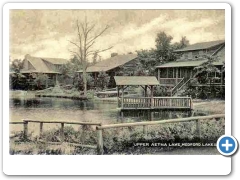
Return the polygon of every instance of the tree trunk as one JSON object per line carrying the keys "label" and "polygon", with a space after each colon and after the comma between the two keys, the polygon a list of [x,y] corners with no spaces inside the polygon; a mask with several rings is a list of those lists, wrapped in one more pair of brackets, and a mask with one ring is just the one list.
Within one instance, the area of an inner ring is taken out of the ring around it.
{"label": "tree trunk", "polygon": [[84,66],[83,71],[83,76],[84,90],[84,96],[87,96],[87,79],[86,75],[87,77],[86,69]]}

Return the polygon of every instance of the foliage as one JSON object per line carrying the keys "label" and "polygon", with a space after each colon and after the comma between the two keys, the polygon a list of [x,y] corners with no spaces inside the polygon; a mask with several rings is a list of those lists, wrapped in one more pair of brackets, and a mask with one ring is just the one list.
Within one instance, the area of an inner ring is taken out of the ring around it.
{"label": "foliage", "polygon": [[110,78],[108,74],[104,72],[100,72],[97,78],[97,86],[103,90],[103,89],[107,87],[109,82]]}
{"label": "foliage", "polygon": [[[75,88],[82,91],[84,90],[84,83],[83,76],[81,75],[75,74],[73,78],[73,84],[74,88]],[[88,74],[86,76],[87,85],[87,89],[91,89],[94,85],[94,81],[93,77]]]}
{"label": "foliage", "polygon": [[34,82],[34,86],[35,85],[37,89],[42,89],[47,86],[48,82],[48,76],[47,75],[42,73],[38,73],[36,76],[36,77],[33,82]]}
{"label": "foliage", "polygon": [[20,73],[20,70],[23,69],[23,61],[20,59],[14,59],[10,64],[10,72]]}
{"label": "foliage", "polygon": [[225,88],[223,87],[207,86],[190,86],[180,95],[185,96],[190,96],[195,99],[212,99],[216,98],[223,99],[225,98]]}
{"label": "foliage", "polygon": [[[201,121],[201,141],[196,135],[196,126],[195,122],[176,123],[152,126],[148,126],[148,133],[143,135],[143,131],[142,127],[124,128],[118,128],[108,129],[103,131],[104,143],[104,154],[154,154],[161,151],[172,150],[167,147],[153,147],[149,148],[141,147],[134,147],[133,143],[179,143],[184,142],[191,143],[216,143],[219,137],[224,134],[225,124],[224,119],[217,120],[213,119],[208,121]],[[79,148],[75,147],[69,151],[69,146],[60,145],[60,147],[52,149],[51,146],[44,145],[35,143],[37,140],[29,136],[29,141],[33,143],[32,146],[23,146],[25,147],[22,151],[17,144],[11,140],[10,147],[10,154],[96,154],[96,151],[88,148]],[[81,143],[91,145],[96,145],[97,141],[97,135],[96,131],[92,129],[88,126],[83,127],[76,130],[72,127],[64,127],[64,132],[65,142],[77,143]],[[41,140],[45,141],[56,142],[60,142],[60,129],[53,129],[43,133]]]}
{"label": "foliage", "polygon": [[201,84],[206,84],[210,82],[210,85],[215,80],[217,79],[213,76],[211,76],[211,74],[218,73],[220,73],[220,71],[213,63],[218,60],[218,57],[206,55],[204,56],[207,60],[208,61],[194,68],[195,71],[194,76],[198,81]]}
{"label": "foliage", "polygon": [[187,36],[183,36],[180,41],[181,42],[177,42],[173,44],[173,49],[175,50],[184,48],[188,46],[189,44],[189,40],[185,37]]}
{"label": "foliage", "polygon": [[137,51],[138,58],[141,64],[139,67],[137,67],[136,75],[153,75],[155,71],[155,66],[159,63],[156,60],[156,51],[153,49],[149,50],[145,50],[141,49],[143,50]]}
{"label": "foliage", "polygon": [[164,32],[159,32],[155,40],[156,45],[156,55],[157,61],[158,63],[162,63],[171,61],[175,60],[175,57],[173,53],[173,46],[171,46],[171,42],[173,38],[172,36],[168,35]]}
{"label": "foliage", "polygon": [[20,72],[23,67],[23,61],[20,59],[14,59],[10,64],[10,80],[9,78],[10,82],[9,81],[10,85],[10,88],[15,89],[26,89],[26,77]]}
{"label": "foliage", "polygon": [[138,59],[140,60],[141,64],[138,68],[139,72],[146,75],[155,75],[155,66],[160,65],[167,62],[176,60],[177,58],[174,52],[174,50],[180,49],[185,47],[190,44],[189,43],[189,42],[185,36],[181,38],[180,42],[172,43],[172,36],[168,35],[164,32],[159,32],[155,40],[155,49],[145,50],[143,50],[137,51]]}

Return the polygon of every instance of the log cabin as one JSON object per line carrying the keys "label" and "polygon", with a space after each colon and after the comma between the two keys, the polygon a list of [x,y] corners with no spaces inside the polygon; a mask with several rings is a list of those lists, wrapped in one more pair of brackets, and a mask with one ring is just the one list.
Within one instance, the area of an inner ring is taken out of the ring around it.
{"label": "log cabin", "polygon": [[[112,82],[110,86],[108,87],[116,87],[116,82],[115,84],[114,76],[121,75],[129,76],[133,76],[136,70],[136,68],[140,63],[138,59],[136,54],[128,53],[130,54],[120,55],[115,55],[105,60],[99,62],[94,65],[88,67],[86,71],[88,73],[92,75],[94,79],[95,83],[97,80],[97,78],[100,72],[104,72],[108,74],[110,77],[110,82]],[[82,70],[76,72],[81,73],[82,73]]]}
{"label": "log cabin", "polygon": [[59,73],[60,75],[60,70],[62,66],[68,62],[68,60],[60,58],[48,58],[38,57],[34,57],[28,54],[26,54],[24,59],[23,62],[23,68],[21,71],[22,74],[26,76],[28,80],[36,78],[37,75],[40,74],[46,74],[48,77],[48,84],[45,86],[52,86],[56,85],[58,78]]}
{"label": "log cabin", "polygon": [[[213,63],[219,70],[222,70],[225,60],[225,40],[220,40],[218,41],[203,42],[190,45],[182,49],[175,50],[174,52],[177,56],[177,60],[170,62],[162,64],[163,65],[156,66],[157,74],[158,81],[160,82],[161,86],[166,86],[173,96],[177,89],[178,90],[183,87],[193,78],[194,74],[194,68],[208,61],[204,56],[205,55],[213,56],[217,57],[217,61],[213,62]],[[215,73],[214,76],[219,77],[219,81],[213,83],[218,84],[224,85],[224,80],[225,74],[221,71],[221,73]]]}

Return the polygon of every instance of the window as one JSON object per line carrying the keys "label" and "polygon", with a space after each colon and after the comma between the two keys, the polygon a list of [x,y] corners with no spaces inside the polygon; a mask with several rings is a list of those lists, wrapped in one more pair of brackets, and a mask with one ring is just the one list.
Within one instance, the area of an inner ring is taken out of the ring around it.
{"label": "window", "polygon": [[193,59],[195,59],[199,57],[199,51],[194,51],[192,52],[193,56]]}
{"label": "window", "polygon": [[184,53],[183,55],[184,59],[188,59],[188,53]]}

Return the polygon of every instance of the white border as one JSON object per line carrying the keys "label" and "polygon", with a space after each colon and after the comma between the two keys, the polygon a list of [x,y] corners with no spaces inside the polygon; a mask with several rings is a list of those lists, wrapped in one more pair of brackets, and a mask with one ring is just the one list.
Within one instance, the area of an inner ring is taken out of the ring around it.
{"label": "white border", "polygon": [[231,171],[231,159],[220,155],[210,156],[198,155],[200,156],[172,156],[154,155],[146,156],[87,156],[45,156],[43,155],[39,156],[35,155],[31,156],[13,156],[9,155],[9,80],[9,66],[8,62],[9,56],[9,10],[12,9],[225,9],[225,23],[226,65],[226,86],[225,115],[226,113],[225,129],[226,135],[231,135],[231,8],[229,4],[225,3],[138,3],[66,3],[10,3],[4,5],[3,10],[3,97],[3,172],[8,175],[228,175]]}

